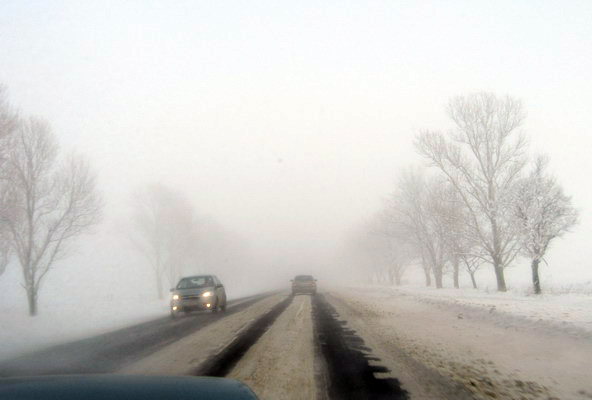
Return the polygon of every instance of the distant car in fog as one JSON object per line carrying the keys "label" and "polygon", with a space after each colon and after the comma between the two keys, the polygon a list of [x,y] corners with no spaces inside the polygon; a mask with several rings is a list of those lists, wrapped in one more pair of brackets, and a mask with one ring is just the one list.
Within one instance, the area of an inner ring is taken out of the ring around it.
{"label": "distant car in fog", "polygon": [[316,294],[317,289],[316,280],[310,275],[297,275],[292,281],[291,279],[292,285],[292,294],[295,295],[301,293],[308,294],[312,294],[312,295]]}
{"label": "distant car in fog", "polygon": [[210,310],[217,313],[218,310],[225,311],[227,300],[225,290],[223,285],[215,275],[198,275],[181,278],[176,287],[171,289],[171,294],[170,307],[171,317],[174,318],[182,311],[188,313],[192,311],[205,310]]}

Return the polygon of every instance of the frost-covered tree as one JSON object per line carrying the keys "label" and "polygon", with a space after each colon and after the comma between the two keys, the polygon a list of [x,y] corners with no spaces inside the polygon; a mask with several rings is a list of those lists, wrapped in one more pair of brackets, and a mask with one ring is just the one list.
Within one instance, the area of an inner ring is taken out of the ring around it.
{"label": "frost-covered tree", "polygon": [[[15,142],[10,140],[17,126],[17,115],[10,105],[7,98],[5,86],[0,85],[0,214],[6,214],[12,205],[5,179],[1,178],[6,175],[5,164],[6,158],[10,152],[10,147]],[[10,237],[7,224],[0,219],[0,275],[3,273],[10,259],[12,248],[10,244]]]}
{"label": "frost-covered tree", "polygon": [[160,299],[164,298],[163,280],[167,281],[169,286],[173,286],[192,262],[197,250],[196,227],[196,220],[193,208],[183,195],[160,184],[147,186],[133,194],[132,201],[132,219],[133,225],[130,238],[133,245],[148,261],[154,273],[157,294]]}
{"label": "frost-covered tree", "polygon": [[7,138],[13,134],[17,127],[18,117],[17,119],[17,114],[12,108],[9,103],[6,92],[6,88],[2,85],[0,85],[0,163],[5,159],[10,142],[6,140]]}
{"label": "frost-covered tree", "polygon": [[398,227],[392,225],[392,221],[382,211],[369,221],[361,224],[355,228],[349,236],[346,244],[348,251],[348,259],[355,269],[357,275],[369,282],[386,283],[399,286],[402,282],[403,275],[413,260],[417,257],[410,242],[398,231]]}
{"label": "frost-covered tree", "polygon": [[449,188],[444,180],[437,177],[430,177],[426,182],[424,205],[425,218],[427,221],[428,235],[433,243],[427,247],[428,251],[428,257],[431,261],[437,289],[443,287],[443,276],[448,263],[452,263],[455,287],[458,287],[458,267],[459,261],[457,255],[452,249],[451,244],[454,238],[454,232],[453,227],[450,223],[455,211],[455,204],[449,200]]}
{"label": "frost-covered tree", "polygon": [[436,179],[427,179],[420,170],[407,170],[400,174],[394,191],[391,195],[387,204],[385,215],[391,220],[391,224],[396,224],[403,233],[407,240],[411,241],[420,254],[426,277],[426,286],[429,281],[429,272],[433,272],[436,287],[440,289],[443,285],[443,275],[447,252],[446,244],[448,229],[445,222],[442,218],[441,190],[442,180]]}
{"label": "frost-covered tree", "polygon": [[408,243],[402,240],[398,237],[384,237],[382,240],[383,253],[385,270],[390,284],[393,285],[400,286],[404,275],[414,257],[413,247]]}
{"label": "frost-covered tree", "polygon": [[454,287],[459,288],[459,279],[461,266],[464,266],[472,281],[473,288],[477,288],[475,273],[483,263],[484,254],[479,253],[480,249],[478,242],[472,234],[470,227],[466,222],[470,220],[470,216],[466,207],[456,191],[450,184],[443,186],[440,197],[441,199],[440,213],[447,229],[445,238],[448,254],[448,261],[452,266]]}
{"label": "frost-covered tree", "polygon": [[549,248],[551,241],[556,238],[560,237],[576,224],[578,219],[578,211],[572,206],[571,198],[565,195],[561,187],[554,178],[547,173],[548,158],[541,156],[536,158],[534,168],[527,178],[522,179],[517,186],[514,211],[518,223],[523,254],[531,259],[532,278],[534,291],[537,295],[541,293],[541,288],[539,276],[539,265]]}
{"label": "frost-covered tree", "polygon": [[415,244],[407,238],[404,227],[398,221],[391,219],[385,211],[376,216],[370,234],[375,245],[373,250],[379,255],[380,263],[385,271],[390,284],[401,285],[403,276],[405,272],[417,255]]}
{"label": "frost-covered tree", "polygon": [[524,114],[521,102],[510,97],[501,98],[489,93],[478,93],[451,99],[448,108],[448,114],[454,123],[454,129],[446,133],[425,131],[418,136],[415,143],[417,151],[445,176],[456,190],[468,211],[468,226],[473,236],[478,239],[478,244],[489,263],[493,266],[499,291],[506,291],[504,268],[517,256],[519,249],[519,238],[513,226],[512,190],[525,164],[525,139],[517,132],[524,119]]}
{"label": "frost-covered tree", "polygon": [[376,245],[375,237],[371,234],[374,228],[371,222],[366,221],[355,226],[347,236],[344,244],[346,255],[352,275],[351,278],[355,278],[358,281],[369,283],[373,283],[373,278],[379,278],[381,274],[380,271],[381,257]]}
{"label": "frost-covered tree", "polygon": [[9,205],[1,210],[0,219],[7,229],[7,238],[22,269],[30,316],[36,315],[40,285],[55,263],[67,254],[68,245],[74,238],[87,231],[98,222],[101,216],[102,202],[96,188],[96,178],[87,162],[78,157],[73,156],[66,158],[62,163],[58,158],[58,149],[57,142],[46,122],[32,118],[18,122],[16,131],[11,135],[11,151],[7,154],[2,169],[2,188],[3,198]]}

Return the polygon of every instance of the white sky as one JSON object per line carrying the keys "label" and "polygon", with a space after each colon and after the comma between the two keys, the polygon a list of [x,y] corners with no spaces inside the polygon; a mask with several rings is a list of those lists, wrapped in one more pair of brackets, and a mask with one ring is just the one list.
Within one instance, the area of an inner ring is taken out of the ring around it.
{"label": "white sky", "polygon": [[259,253],[275,263],[326,263],[346,230],[378,209],[384,196],[391,191],[397,169],[418,160],[412,148],[413,136],[422,128],[438,129],[450,126],[443,110],[450,96],[483,89],[522,98],[529,113],[525,128],[533,150],[550,153],[553,170],[582,213],[581,224],[566,239],[555,244],[549,258],[553,274],[562,279],[575,279],[581,273],[592,279],[592,247],[587,244],[592,234],[592,191],[590,187],[592,128],[592,1],[553,1],[329,2],[115,1],[4,1],[0,2],[0,82],[8,86],[10,99],[23,113],[41,116],[50,121],[64,148],[86,153],[98,171],[110,212],[126,201],[134,187],[155,180],[180,188],[190,196],[199,211],[248,238]]}

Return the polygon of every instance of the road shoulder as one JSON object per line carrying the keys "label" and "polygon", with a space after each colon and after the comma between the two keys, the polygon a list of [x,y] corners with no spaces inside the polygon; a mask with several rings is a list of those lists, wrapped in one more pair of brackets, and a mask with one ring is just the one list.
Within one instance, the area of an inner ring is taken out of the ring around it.
{"label": "road shoulder", "polygon": [[[587,393],[592,393],[587,372],[592,370],[592,343],[585,339],[562,335],[560,331],[555,335],[546,335],[510,324],[506,327],[500,325],[498,320],[491,324],[482,318],[472,319],[459,315],[456,308],[436,307],[408,296],[394,294],[389,300],[365,291],[363,295],[344,290],[333,290],[328,297],[337,309],[374,349],[376,355],[395,368],[405,359],[412,359],[428,370],[448,379],[469,390],[475,398],[502,398],[547,399],[551,398],[590,399]],[[421,376],[405,376],[405,372],[415,368],[401,368],[398,376],[413,396],[419,388]]]}

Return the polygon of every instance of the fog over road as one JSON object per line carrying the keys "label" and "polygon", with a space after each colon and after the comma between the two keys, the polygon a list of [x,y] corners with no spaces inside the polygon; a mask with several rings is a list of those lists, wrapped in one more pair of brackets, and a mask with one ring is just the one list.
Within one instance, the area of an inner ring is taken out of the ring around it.
{"label": "fog over road", "polygon": [[585,374],[591,367],[592,336],[576,331],[546,326],[533,326],[523,321],[452,305],[430,305],[423,299],[393,291],[389,298],[376,293],[364,293],[359,290],[331,289],[314,296],[289,296],[286,292],[272,293],[230,302],[227,313],[194,313],[176,320],[161,319],[3,362],[0,366],[0,376],[57,373],[103,373],[224,376],[244,381],[262,399],[388,398],[393,399],[479,399],[504,398],[531,399],[592,399],[592,390]]}

